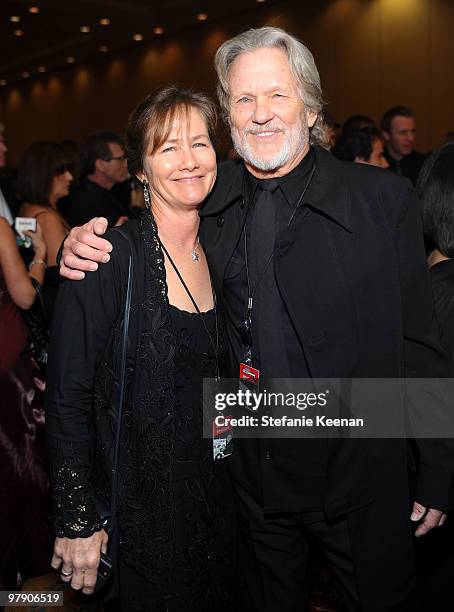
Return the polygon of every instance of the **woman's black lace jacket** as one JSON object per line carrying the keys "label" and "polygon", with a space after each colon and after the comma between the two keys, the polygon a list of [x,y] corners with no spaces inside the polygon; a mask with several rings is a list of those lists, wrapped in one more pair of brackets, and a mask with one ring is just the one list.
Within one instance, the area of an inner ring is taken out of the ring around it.
{"label": "woman's black lace jacket", "polygon": [[[98,511],[99,504],[110,505],[110,486],[116,419],[121,333],[130,249],[127,239],[115,230],[110,230],[107,235],[114,247],[110,264],[100,266],[98,273],[87,273],[84,281],[66,282],[61,287],[54,317],[46,395],[46,413],[54,504],[55,531],[58,536],[72,538],[89,536],[101,527]],[[127,387],[122,426],[119,479],[118,516],[121,550],[126,561],[145,577],[165,583],[170,573],[174,548],[171,477],[174,449],[174,365],[175,343],[171,333],[163,257],[151,215],[146,211],[141,217],[124,225],[122,229],[128,235],[133,246],[134,268],[132,305],[127,356]]]}

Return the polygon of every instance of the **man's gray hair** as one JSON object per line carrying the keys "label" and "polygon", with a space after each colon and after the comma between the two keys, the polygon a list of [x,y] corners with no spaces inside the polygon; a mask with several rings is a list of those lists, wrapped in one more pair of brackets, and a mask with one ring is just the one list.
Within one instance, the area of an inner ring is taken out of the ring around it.
{"label": "man's gray hair", "polygon": [[306,46],[296,38],[279,28],[268,26],[248,30],[228,40],[220,46],[215,56],[215,67],[218,78],[217,92],[224,119],[229,123],[230,101],[230,95],[228,81],[229,71],[234,61],[242,54],[262,48],[276,48],[281,49],[287,54],[291,71],[297,82],[301,96],[307,108],[318,114],[316,122],[311,130],[311,143],[318,143],[321,139],[323,132],[321,125],[323,102],[320,77],[312,54]]}

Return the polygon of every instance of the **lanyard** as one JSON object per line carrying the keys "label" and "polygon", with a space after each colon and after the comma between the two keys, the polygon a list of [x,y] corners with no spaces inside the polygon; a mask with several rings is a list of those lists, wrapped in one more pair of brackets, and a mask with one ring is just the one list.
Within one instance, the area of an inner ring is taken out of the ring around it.
{"label": "lanyard", "polygon": [[[256,291],[262,281],[267,270],[274,256],[276,249],[275,245],[264,267],[258,277],[253,288],[251,289],[249,266],[248,250],[246,224],[245,222],[244,229],[244,253],[248,292],[248,297],[246,314],[243,322],[240,328],[240,332],[245,349],[245,362],[250,365],[251,359],[252,338],[251,329],[252,325],[253,303],[253,299]],[[295,216],[312,181],[316,168],[315,160],[307,182],[294,208],[286,228],[289,228]],[[250,210],[249,208],[248,215]]]}
{"label": "lanyard", "polygon": [[204,318],[198,306],[189,289],[176,265],[162,242],[158,237],[162,249],[172,266],[184,288],[202,322],[204,328],[212,348],[216,362],[216,380],[220,380],[219,358],[218,360],[219,352],[219,334],[217,310],[217,304],[216,295],[213,288],[210,274],[210,281],[213,295],[213,299],[215,319],[215,325],[216,343],[214,343],[212,336],[209,331]]}

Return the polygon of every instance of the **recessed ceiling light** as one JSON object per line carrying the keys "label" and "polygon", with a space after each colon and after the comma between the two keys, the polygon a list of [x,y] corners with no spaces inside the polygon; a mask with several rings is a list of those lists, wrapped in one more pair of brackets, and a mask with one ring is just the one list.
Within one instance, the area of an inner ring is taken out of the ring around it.
{"label": "recessed ceiling light", "polygon": [[99,48],[100,52],[103,52],[104,53],[108,51],[108,47],[105,45],[101,45]]}
{"label": "recessed ceiling light", "polygon": [[80,31],[83,33],[89,33],[90,31],[90,27],[86,25],[82,25],[80,28]]}
{"label": "recessed ceiling light", "polygon": [[256,0],[257,3],[263,3],[267,0]]}
{"label": "recessed ceiling light", "polygon": [[30,73],[27,71],[23,71],[21,74],[22,77],[24,78],[28,78],[30,77]]}
{"label": "recessed ceiling light", "polygon": [[30,6],[28,10],[30,13],[34,14],[38,14],[40,12],[40,8],[37,6]]}
{"label": "recessed ceiling light", "polygon": [[164,28],[160,26],[157,26],[153,28],[153,33],[157,35],[159,35],[163,34],[164,30]]}
{"label": "recessed ceiling light", "polygon": [[133,38],[134,41],[142,41],[143,39],[143,35],[139,33],[135,33],[137,34],[134,34],[132,38]]}
{"label": "recessed ceiling light", "polygon": [[4,79],[0,79],[0,86],[4,86],[7,85],[7,81]]}
{"label": "recessed ceiling light", "polygon": [[202,21],[206,21],[208,19],[208,15],[205,13],[201,13],[197,14],[197,20]]}
{"label": "recessed ceiling light", "polygon": [[19,37],[23,36],[24,33],[23,30],[19,29],[17,29],[13,31],[14,35],[14,36]]}
{"label": "recessed ceiling light", "polygon": [[75,58],[73,56],[69,56],[67,57],[66,58],[66,62],[70,64],[75,63]]}
{"label": "recessed ceiling light", "polygon": [[14,15],[12,16],[10,16],[10,22],[17,23],[21,21],[21,20],[20,16]]}
{"label": "recessed ceiling light", "polygon": [[110,25],[111,21],[109,18],[105,17],[106,18],[102,18],[99,20],[99,24],[103,26],[107,26]]}
{"label": "recessed ceiling light", "polygon": [[41,73],[45,73],[47,69],[46,68],[45,66],[39,66],[37,69],[38,72]]}

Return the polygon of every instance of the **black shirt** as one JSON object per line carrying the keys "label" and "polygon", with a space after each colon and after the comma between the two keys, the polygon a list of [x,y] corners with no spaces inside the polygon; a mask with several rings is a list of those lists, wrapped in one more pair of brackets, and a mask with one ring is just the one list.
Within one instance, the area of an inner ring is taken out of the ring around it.
{"label": "black shirt", "polygon": [[65,216],[72,227],[82,225],[94,217],[99,216],[107,218],[109,226],[113,226],[121,215],[125,215],[123,207],[111,191],[100,186],[86,177],[82,182],[79,188],[75,190],[71,196],[67,211]]}
{"label": "black shirt", "polygon": [[394,172],[409,179],[415,186],[417,181],[422,166],[427,157],[427,155],[414,151],[400,160],[395,160],[385,148],[385,157],[389,164],[389,169]]}
{"label": "black shirt", "polygon": [[[246,172],[243,188],[243,196],[248,208],[245,227],[226,270],[223,293],[227,311],[227,324],[233,355],[230,376],[238,377],[240,362],[244,360],[244,348],[238,328],[245,318],[249,292],[253,294],[252,338],[252,365],[260,370],[260,381],[262,389],[269,378],[305,378],[310,376],[303,349],[279,292],[274,271],[274,257],[267,267],[254,265],[254,253],[251,247],[251,227],[259,210],[255,207],[260,194],[260,180]],[[325,474],[326,441],[311,439],[298,440],[290,439],[236,439],[232,462],[232,476],[264,505],[265,510],[270,512],[289,511],[320,510],[323,504],[322,496]],[[275,208],[275,235],[280,237],[285,235],[289,222],[306,213],[301,197],[314,171],[314,156],[312,149],[295,169],[286,175],[275,180],[278,186],[273,192],[273,204]],[[245,252],[247,257],[250,278],[248,287]]]}

